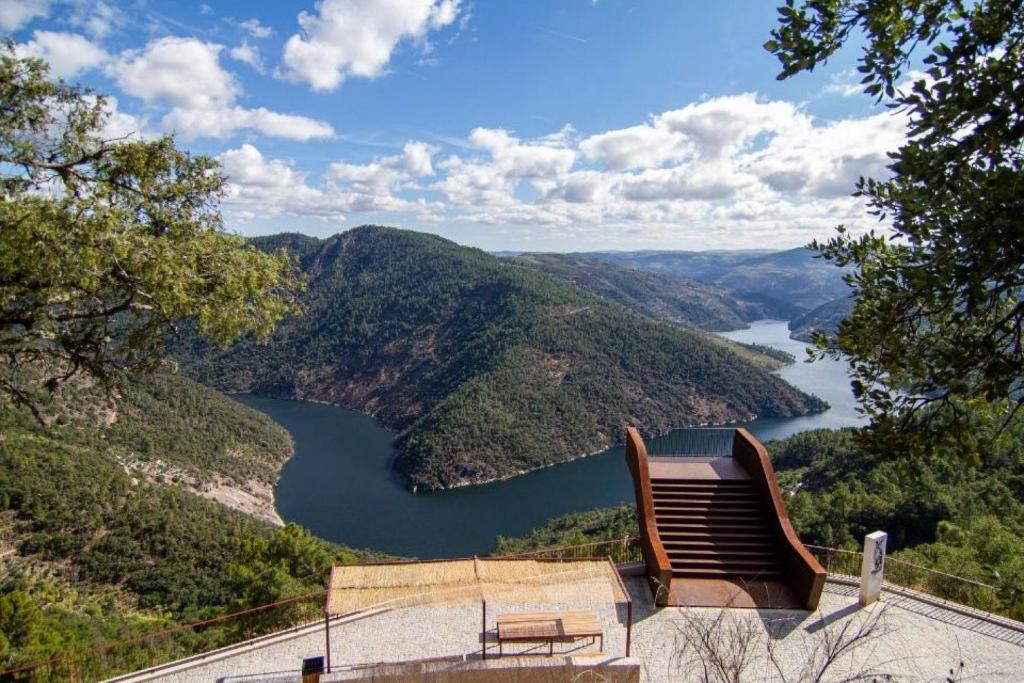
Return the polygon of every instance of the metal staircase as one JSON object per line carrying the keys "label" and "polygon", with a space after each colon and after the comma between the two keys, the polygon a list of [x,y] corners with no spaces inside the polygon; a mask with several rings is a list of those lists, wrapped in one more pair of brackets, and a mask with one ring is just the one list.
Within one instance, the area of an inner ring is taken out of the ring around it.
{"label": "metal staircase", "polygon": [[758,607],[815,609],[825,580],[825,571],[800,542],[791,527],[766,449],[745,430],[689,430],[690,440],[673,440],[655,442],[657,453],[650,455],[636,428],[628,429],[626,454],[636,493],[641,536],[647,570],[658,605]]}

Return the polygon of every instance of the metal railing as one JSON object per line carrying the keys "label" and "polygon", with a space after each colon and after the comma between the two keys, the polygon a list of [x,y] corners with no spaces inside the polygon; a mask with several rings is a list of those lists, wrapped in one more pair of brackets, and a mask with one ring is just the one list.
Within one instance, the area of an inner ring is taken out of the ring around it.
{"label": "metal railing", "polygon": [[[904,588],[990,613],[1013,617],[1011,610],[1021,591],[1001,587],[916,564],[890,554],[885,559],[883,588],[894,586]],[[862,552],[812,545],[805,545],[831,576],[835,575],[860,582]]]}
{"label": "metal railing", "polygon": [[733,446],[736,430],[732,428],[688,428],[673,430],[664,435],[644,439],[648,455],[653,457],[676,456],[706,456],[731,457],[733,453]]}
{"label": "metal railing", "polygon": [[610,557],[615,564],[623,564],[631,562],[643,562],[643,556],[639,538],[635,536],[627,536],[622,538],[605,540],[585,544],[566,546],[558,546],[532,550],[519,553],[494,556],[504,559],[579,559]]}

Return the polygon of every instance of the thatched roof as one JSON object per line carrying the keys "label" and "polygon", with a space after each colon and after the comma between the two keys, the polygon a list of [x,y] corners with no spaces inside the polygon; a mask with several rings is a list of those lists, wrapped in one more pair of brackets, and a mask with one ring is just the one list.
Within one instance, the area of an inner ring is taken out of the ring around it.
{"label": "thatched roof", "polygon": [[629,602],[615,568],[608,560],[473,559],[373,564],[340,565],[332,568],[327,597],[327,612],[336,615],[377,608],[389,608],[427,604],[446,604],[462,602],[512,602],[519,603],[592,605]]}

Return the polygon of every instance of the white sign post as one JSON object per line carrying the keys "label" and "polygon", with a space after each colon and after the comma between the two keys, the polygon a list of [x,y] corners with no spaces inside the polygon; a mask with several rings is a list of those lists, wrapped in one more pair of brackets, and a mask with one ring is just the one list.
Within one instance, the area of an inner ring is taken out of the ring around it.
{"label": "white sign post", "polygon": [[859,604],[866,606],[879,600],[883,582],[887,537],[887,533],[880,531],[867,534],[865,538],[862,565]]}

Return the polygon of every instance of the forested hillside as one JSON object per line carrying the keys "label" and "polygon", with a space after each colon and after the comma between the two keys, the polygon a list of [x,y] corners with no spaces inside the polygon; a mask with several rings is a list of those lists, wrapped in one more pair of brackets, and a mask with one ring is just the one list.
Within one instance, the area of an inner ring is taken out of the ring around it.
{"label": "forested hillside", "polygon": [[432,235],[365,226],[322,241],[287,235],[260,240],[261,247],[291,246],[309,279],[304,315],[283,323],[268,346],[245,343],[223,351],[197,343],[178,352],[184,367],[197,379],[222,389],[332,402],[374,414],[384,425],[401,431],[395,466],[412,488],[437,489],[504,477],[598,450],[621,439],[623,425],[637,421],[658,432],[677,426],[748,419],[755,415],[795,415],[822,408],[823,404],[703,336],[647,319],[558,279]]}
{"label": "forested hillside", "polygon": [[854,302],[852,298],[845,296],[824,304],[789,322],[790,336],[795,339],[811,343],[814,331],[821,331],[829,335],[835,334],[840,322],[847,317],[853,308]]}
{"label": "forested hillside", "polygon": [[[951,460],[910,461],[904,458],[880,459],[868,456],[857,443],[855,430],[813,430],[767,445],[786,496],[790,517],[803,543],[859,549],[866,534],[879,529],[889,533],[889,548],[897,558],[998,587],[996,591],[922,576],[922,588],[956,601],[1024,619],[1024,450],[1019,423],[991,443],[983,460],[973,467]],[[637,533],[634,504],[598,509],[554,519],[522,538],[498,538],[497,552],[509,553],[616,538]],[[980,425],[979,438],[987,430]]]}
{"label": "forested hillside", "polygon": [[792,319],[834,299],[847,295],[849,289],[843,279],[844,270],[816,256],[816,252],[802,247],[778,252],[751,251],[665,252],[598,252],[579,254],[619,265],[687,277],[731,290],[740,297],[760,305],[768,318]]}
{"label": "forested hillside", "polygon": [[[183,477],[192,472],[205,480],[220,477],[234,481],[272,480],[291,449],[288,434],[264,416],[187,379],[159,375],[130,386],[118,403],[117,421],[110,425],[95,422],[43,427],[25,410],[0,406],[0,665],[0,669],[115,640],[321,587],[330,560],[351,561],[359,554],[321,542],[293,526],[280,530],[195,494]],[[233,633],[210,628],[192,639],[196,648],[214,647]],[[147,662],[142,653],[110,655],[106,672]],[[140,469],[140,464],[159,461],[175,466],[174,472]],[[53,681],[68,674],[51,671]]]}
{"label": "forested hillside", "polygon": [[569,254],[524,254],[510,259],[514,263],[553,275],[585,290],[655,319],[709,331],[724,331],[745,328],[748,321],[767,317],[765,307],[740,297],[730,290],[678,275],[631,268]]}

